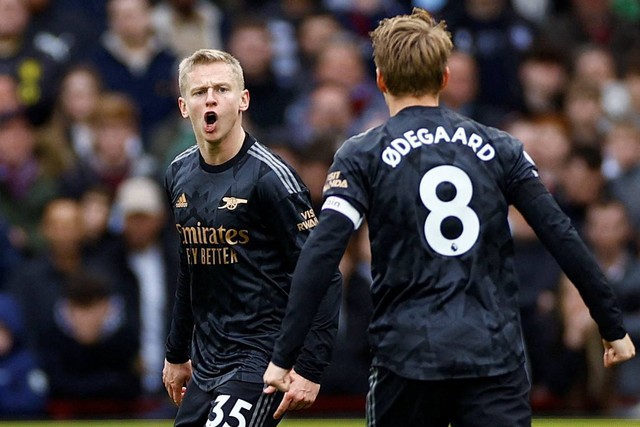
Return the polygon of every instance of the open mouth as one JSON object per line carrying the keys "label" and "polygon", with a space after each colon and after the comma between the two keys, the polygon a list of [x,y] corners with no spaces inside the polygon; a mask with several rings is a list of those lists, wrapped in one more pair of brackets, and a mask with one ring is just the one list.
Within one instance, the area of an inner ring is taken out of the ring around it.
{"label": "open mouth", "polygon": [[205,121],[207,125],[213,125],[217,120],[217,114],[214,112],[209,112],[205,113]]}

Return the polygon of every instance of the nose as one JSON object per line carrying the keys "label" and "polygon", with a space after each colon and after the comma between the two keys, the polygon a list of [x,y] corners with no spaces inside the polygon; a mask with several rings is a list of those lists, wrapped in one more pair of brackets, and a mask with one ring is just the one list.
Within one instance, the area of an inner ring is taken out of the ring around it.
{"label": "nose", "polygon": [[209,105],[215,105],[218,103],[217,102],[214,95],[215,93],[213,88],[208,88],[207,91],[206,104]]}

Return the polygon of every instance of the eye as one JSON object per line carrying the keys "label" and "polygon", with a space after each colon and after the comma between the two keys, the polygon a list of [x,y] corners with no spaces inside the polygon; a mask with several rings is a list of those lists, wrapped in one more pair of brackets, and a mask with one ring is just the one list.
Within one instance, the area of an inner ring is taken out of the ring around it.
{"label": "eye", "polygon": [[229,89],[225,87],[219,87],[218,90],[218,92],[223,93],[225,93],[229,91]]}

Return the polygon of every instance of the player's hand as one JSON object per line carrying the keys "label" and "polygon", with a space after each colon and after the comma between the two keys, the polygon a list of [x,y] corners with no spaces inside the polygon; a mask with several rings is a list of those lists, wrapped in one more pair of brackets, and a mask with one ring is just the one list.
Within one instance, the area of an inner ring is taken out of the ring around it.
{"label": "player's hand", "polygon": [[634,345],[628,334],[621,339],[609,342],[610,341],[603,340],[604,349],[605,349],[603,358],[605,367],[610,367],[630,359],[635,356],[636,353]]}
{"label": "player's hand", "polygon": [[174,364],[170,363],[165,360],[162,376],[164,386],[167,391],[169,396],[178,407],[181,404],[186,388],[187,383],[191,377],[192,371],[191,361],[188,361],[182,364]]}
{"label": "player's hand", "polygon": [[315,383],[301,376],[292,370],[289,375],[291,380],[288,391],[285,394],[279,406],[274,414],[274,418],[278,419],[288,410],[299,410],[308,408],[313,404],[320,390],[320,384]]}
{"label": "player's hand", "polygon": [[263,376],[263,380],[266,387],[263,393],[271,394],[278,390],[284,392],[288,392],[291,380],[290,373],[291,369],[287,369],[281,368],[271,362],[270,362]]}

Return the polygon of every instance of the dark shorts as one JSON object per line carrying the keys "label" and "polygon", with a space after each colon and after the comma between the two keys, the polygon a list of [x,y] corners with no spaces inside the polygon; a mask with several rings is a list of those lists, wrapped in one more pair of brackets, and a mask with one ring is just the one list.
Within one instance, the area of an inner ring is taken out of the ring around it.
{"label": "dark shorts", "polygon": [[264,384],[235,381],[229,381],[222,384],[210,392],[203,392],[192,380],[188,386],[181,405],[176,416],[174,426],[187,427],[215,427],[229,425],[234,426],[257,427],[274,427],[280,422],[272,417],[283,397],[283,393],[278,392],[268,395],[263,393]]}
{"label": "dark shorts", "polygon": [[531,427],[531,410],[529,398],[530,383],[524,364],[521,368],[506,374],[490,377],[429,381],[413,380],[401,377],[383,368],[373,368],[369,379],[370,389],[367,398],[367,427],[448,427],[450,423],[452,427]]}

